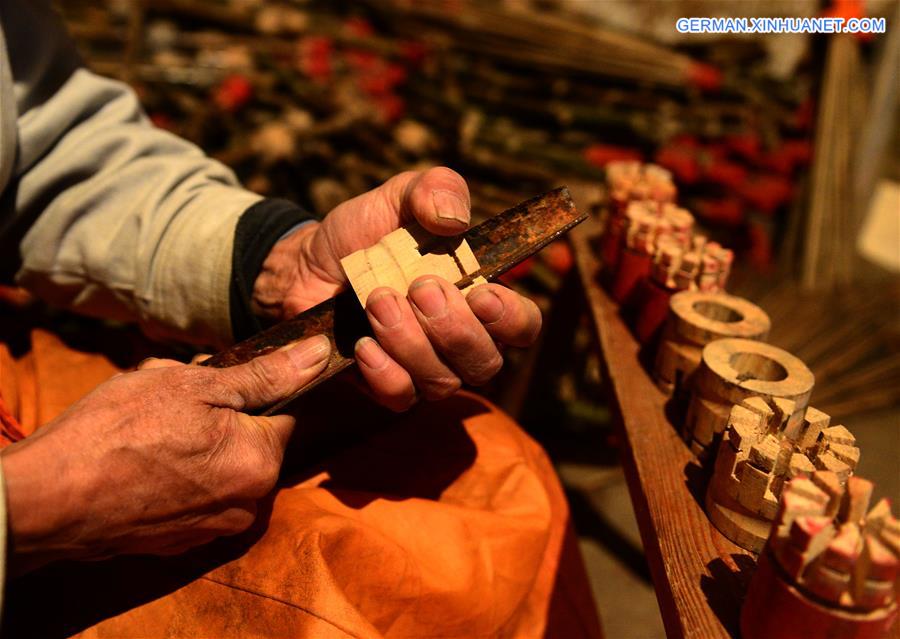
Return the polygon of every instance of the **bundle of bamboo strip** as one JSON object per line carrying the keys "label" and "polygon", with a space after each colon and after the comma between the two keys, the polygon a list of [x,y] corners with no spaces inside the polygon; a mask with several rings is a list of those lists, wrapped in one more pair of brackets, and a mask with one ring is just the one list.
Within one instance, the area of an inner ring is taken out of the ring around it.
{"label": "bundle of bamboo strip", "polygon": [[[403,0],[370,0],[372,4],[395,21],[400,29],[414,30],[429,40],[527,66],[549,69],[572,71],[676,87],[693,84],[703,88],[719,87],[722,78],[716,70],[670,48],[657,45],[643,39],[544,11],[535,11],[526,3],[464,2],[463,10],[441,1],[410,2]],[[448,27],[455,37],[447,39]]]}
{"label": "bundle of bamboo strip", "polygon": [[861,213],[855,190],[854,169],[852,165],[854,147],[865,105],[867,87],[865,83],[858,41],[852,35],[840,34],[832,37],[829,42],[819,106],[811,184],[811,195],[803,233],[802,282],[806,289],[828,288],[852,282],[855,240]]}

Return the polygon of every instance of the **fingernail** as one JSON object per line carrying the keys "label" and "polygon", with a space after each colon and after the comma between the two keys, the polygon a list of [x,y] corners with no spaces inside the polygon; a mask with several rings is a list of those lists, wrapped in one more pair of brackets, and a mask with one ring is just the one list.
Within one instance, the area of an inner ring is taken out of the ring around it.
{"label": "fingernail", "polygon": [[304,369],[313,367],[319,364],[327,358],[330,354],[331,346],[329,339],[323,335],[317,335],[317,336],[289,345],[286,349],[294,364],[299,368]]}
{"label": "fingernail", "polygon": [[433,201],[436,211],[437,217],[444,220],[451,220],[457,222],[463,226],[468,227],[471,217],[470,206],[456,193],[449,190],[434,190],[432,193]]}
{"label": "fingernail", "polygon": [[366,367],[376,370],[381,369],[387,362],[387,356],[375,340],[370,337],[363,337],[355,344],[355,352],[356,358],[362,362]]}
{"label": "fingernail", "polygon": [[499,296],[488,288],[480,288],[475,290],[466,297],[470,307],[479,320],[486,323],[492,323],[501,319],[504,311],[504,306]]}
{"label": "fingernail", "polygon": [[447,306],[447,302],[445,294],[439,283],[435,280],[430,278],[414,283],[409,290],[409,295],[412,302],[425,316],[431,318],[438,317],[444,314]]}
{"label": "fingernail", "polygon": [[399,324],[402,320],[402,314],[397,300],[395,296],[392,292],[382,292],[372,296],[368,299],[366,309],[374,318],[381,325],[386,328],[390,328]]}

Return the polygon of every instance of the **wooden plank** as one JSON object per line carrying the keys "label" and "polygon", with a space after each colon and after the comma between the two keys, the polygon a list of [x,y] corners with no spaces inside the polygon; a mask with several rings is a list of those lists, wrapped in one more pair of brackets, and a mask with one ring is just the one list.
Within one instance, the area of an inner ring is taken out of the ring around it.
{"label": "wooden plank", "polygon": [[704,481],[692,455],[667,417],[665,407],[668,398],[657,388],[639,360],[639,346],[618,314],[618,307],[599,286],[596,276],[599,266],[590,242],[598,231],[597,223],[590,219],[570,233],[573,250],[602,353],[611,409],[617,416],[623,440],[622,461],[667,634],[671,637],[706,639],[737,636],[740,603],[755,565],[754,556],[729,541],[711,525],[702,507]]}

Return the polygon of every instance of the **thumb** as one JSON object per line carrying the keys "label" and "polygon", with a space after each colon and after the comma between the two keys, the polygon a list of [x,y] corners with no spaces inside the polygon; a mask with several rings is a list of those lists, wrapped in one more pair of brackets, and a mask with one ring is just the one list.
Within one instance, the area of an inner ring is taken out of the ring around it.
{"label": "thumb", "polygon": [[233,394],[234,400],[227,403],[229,407],[239,411],[266,407],[291,396],[316,378],[326,367],[331,350],[331,342],[323,334],[290,345],[272,353],[258,357],[244,364],[217,370],[217,382]]}
{"label": "thumb", "polygon": [[236,414],[239,422],[246,429],[254,428],[260,434],[264,436],[270,450],[279,468],[283,460],[284,453],[295,427],[296,421],[293,416],[283,414],[268,416],[251,416],[240,412]]}
{"label": "thumb", "polygon": [[399,204],[401,224],[416,221],[429,232],[443,236],[459,234],[468,229],[471,219],[471,201],[468,187],[464,178],[454,171],[446,167],[436,167],[415,175],[404,187]]}

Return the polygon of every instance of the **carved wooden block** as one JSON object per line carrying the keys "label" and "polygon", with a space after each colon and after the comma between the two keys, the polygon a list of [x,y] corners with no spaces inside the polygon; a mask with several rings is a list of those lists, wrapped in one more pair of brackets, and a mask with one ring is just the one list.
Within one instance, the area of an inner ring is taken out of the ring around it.
{"label": "carved wooden block", "polygon": [[[691,395],[686,418],[683,424],[682,435],[689,444],[700,449],[700,458],[705,459],[714,449],[729,420],[732,406],[754,397],[761,397],[773,413],[790,410],[781,429],[802,429],[805,411],[814,383],[814,376],[802,361],[784,350],[762,342],[738,338],[725,338],[712,341],[703,348],[700,364],[692,376]],[[776,400],[789,400],[782,407]]]}
{"label": "carved wooden block", "polygon": [[750,584],[741,615],[741,636],[745,639],[784,639],[796,637],[838,637],[852,639],[875,639],[884,635],[897,619],[897,579],[900,560],[900,522],[892,516],[888,500],[882,500],[866,513],[872,490],[872,483],[852,476],[838,493],[832,492],[837,480],[831,471],[816,471],[811,478],[802,477],[790,481],[784,488],[778,513]]}
{"label": "carved wooden block", "polygon": [[[468,243],[462,238],[437,238],[417,225],[410,225],[388,234],[373,246],[355,252],[341,259],[341,265],[356,295],[363,307],[372,291],[380,287],[389,287],[406,296],[410,285],[417,278],[424,275],[436,275],[454,283],[478,271],[480,267]],[[485,278],[477,277],[470,286],[462,290],[464,294],[473,287],[486,282]]]}
{"label": "carved wooden block", "polygon": [[[794,410],[794,401],[778,398],[766,400],[760,397],[753,397],[732,408],[727,427],[718,449],[713,472],[707,490],[706,505],[709,518],[724,535],[747,550],[759,553],[769,534],[771,523],[777,516],[778,505],[785,483],[796,477],[812,475],[821,465],[818,460],[823,457],[832,459],[831,448],[837,445],[857,452],[847,457],[858,461],[858,450],[851,432],[840,425],[842,445],[825,437],[828,416],[812,407],[806,409],[812,421],[804,415],[797,428],[791,420]],[[856,465],[854,461],[838,468],[839,472],[816,473],[813,480],[798,482],[794,492],[822,503],[833,502],[833,513],[827,506],[823,515],[834,516],[839,505],[848,509],[848,517],[863,517],[867,508],[864,489],[868,483],[855,482],[846,493],[843,487]],[[820,435],[810,445],[807,434],[817,427]],[[849,495],[842,503],[838,497],[839,493]]]}

